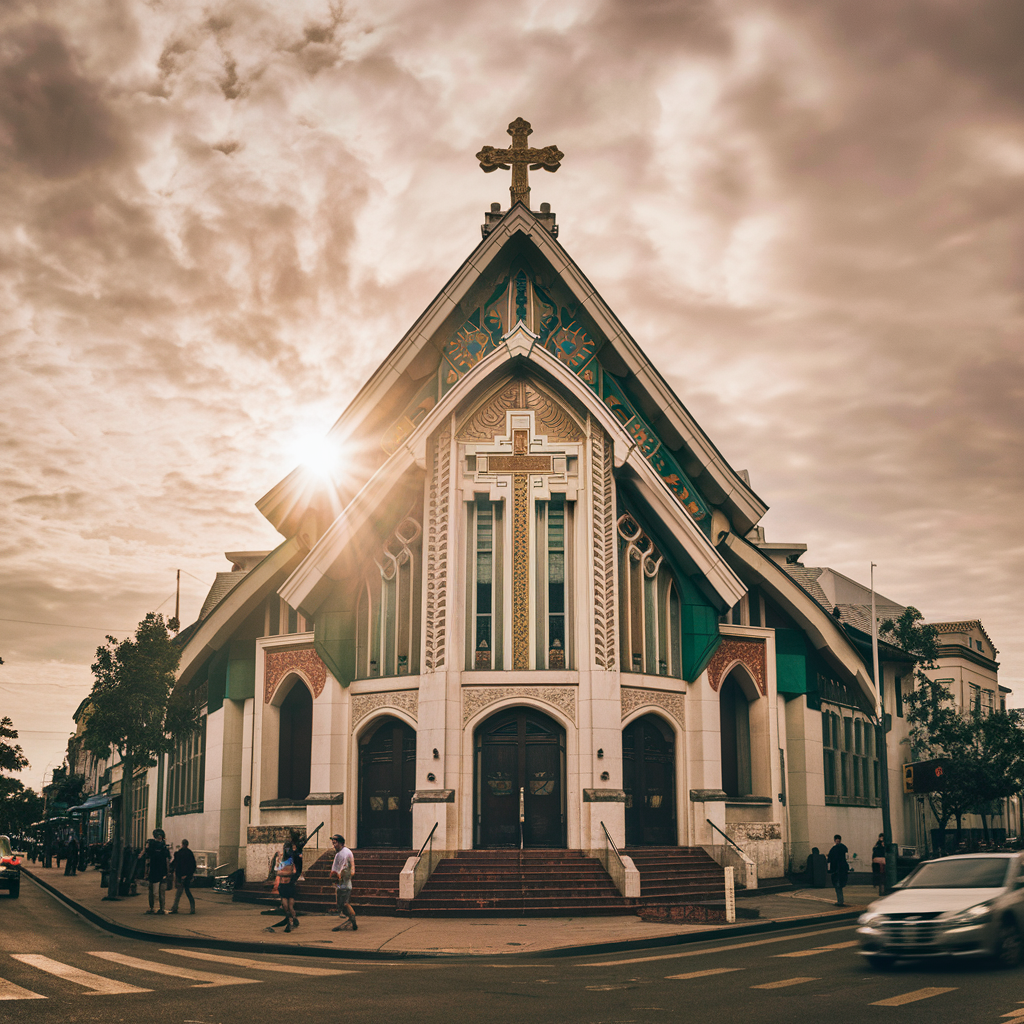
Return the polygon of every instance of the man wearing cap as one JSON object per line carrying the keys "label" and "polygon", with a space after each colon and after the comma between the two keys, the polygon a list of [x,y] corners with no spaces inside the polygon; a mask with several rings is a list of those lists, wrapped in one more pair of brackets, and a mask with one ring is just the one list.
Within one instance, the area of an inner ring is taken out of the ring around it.
{"label": "man wearing cap", "polygon": [[336,897],[339,915],[344,914],[349,920],[334,927],[331,931],[341,931],[347,922],[351,924],[353,930],[358,930],[356,916],[351,906],[352,878],[354,871],[354,858],[352,852],[345,844],[344,836],[336,833],[330,837],[335,851],[330,877],[336,888]]}

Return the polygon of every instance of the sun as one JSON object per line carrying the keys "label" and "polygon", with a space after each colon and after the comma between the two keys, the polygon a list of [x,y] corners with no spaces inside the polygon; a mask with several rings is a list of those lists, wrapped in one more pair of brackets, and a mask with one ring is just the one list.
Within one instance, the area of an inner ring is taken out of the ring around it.
{"label": "sun", "polygon": [[293,456],[307,470],[325,480],[335,480],[343,468],[344,458],[344,447],[337,439],[311,432],[298,438],[292,447]]}

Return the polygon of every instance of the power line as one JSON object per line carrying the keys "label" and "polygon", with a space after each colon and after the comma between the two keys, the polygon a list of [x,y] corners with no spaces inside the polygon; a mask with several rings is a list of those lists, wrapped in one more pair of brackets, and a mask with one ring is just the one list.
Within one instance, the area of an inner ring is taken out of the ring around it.
{"label": "power line", "polygon": [[0,622],[4,622],[45,626],[60,628],[70,628],[91,630],[109,633],[129,633],[133,632],[133,628],[112,628],[90,626],[66,623],[47,622],[32,620],[24,620],[0,617]]}

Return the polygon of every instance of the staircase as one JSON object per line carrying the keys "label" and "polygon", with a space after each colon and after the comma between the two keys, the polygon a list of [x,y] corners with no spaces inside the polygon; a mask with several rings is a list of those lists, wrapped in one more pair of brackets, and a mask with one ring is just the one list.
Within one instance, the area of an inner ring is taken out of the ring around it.
{"label": "staircase", "polygon": [[459,852],[439,864],[416,898],[399,904],[399,912],[415,916],[446,917],[557,917],[637,914],[636,903],[621,896],[598,860],[586,857],[581,851],[532,849],[520,851],[479,850]]}
{"label": "staircase", "polygon": [[724,870],[701,847],[636,847],[623,850],[633,861],[641,876],[641,904],[674,903],[702,903],[724,899]]}
{"label": "staircase", "polygon": [[[384,850],[354,850],[355,870],[351,903],[357,915],[393,915],[396,911],[400,873],[407,860],[415,851]],[[328,913],[336,908],[336,892],[329,876],[335,854],[333,850],[326,850],[314,863],[308,855],[304,867],[305,882],[299,884],[295,908],[304,913]],[[273,904],[278,901],[272,890],[272,881],[248,885],[234,894],[233,901]]]}

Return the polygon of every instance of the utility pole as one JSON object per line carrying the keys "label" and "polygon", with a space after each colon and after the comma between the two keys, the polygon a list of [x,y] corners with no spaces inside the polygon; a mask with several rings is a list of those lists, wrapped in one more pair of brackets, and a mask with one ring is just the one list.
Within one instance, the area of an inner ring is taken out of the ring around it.
{"label": "utility pole", "polygon": [[176,634],[179,631],[180,625],[180,580],[181,570],[177,568],[176,586],[174,624],[175,622],[174,630]]}
{"label": "utility pole", "polygon": [[874,582],[874,569],[877,565],[872,562],[870,566],[871,610],[871,627],[873,674],[876,688],[877,748],[880,765],[880,795],[883,825],[883,841],[886,853],[885,888],[890,892],[896,883],[896,857],[892,839],[887,749],[887,734],[884,709],[883,690],[879,664],[877,615]]}

